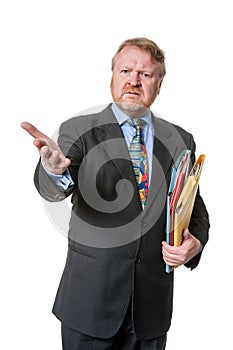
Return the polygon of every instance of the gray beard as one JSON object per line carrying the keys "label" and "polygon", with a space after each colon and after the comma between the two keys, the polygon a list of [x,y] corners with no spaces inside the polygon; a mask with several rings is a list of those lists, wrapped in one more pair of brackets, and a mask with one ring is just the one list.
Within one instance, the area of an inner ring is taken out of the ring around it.
{"label": "gray beard", "polygon": [[148,112],[149,108],[141,105],[136,104],[132,104],[121,102],[115,102],[116,104],[119,108],[120,109],[129,116],[133,118],[139,118],[143,116]]}

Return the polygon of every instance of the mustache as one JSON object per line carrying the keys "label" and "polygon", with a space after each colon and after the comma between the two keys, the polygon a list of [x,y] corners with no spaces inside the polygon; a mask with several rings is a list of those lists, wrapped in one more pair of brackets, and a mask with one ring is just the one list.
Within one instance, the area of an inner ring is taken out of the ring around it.
{"label": "mustache", "polygon": [[140,93],[141,91],[141,89],[136,87],[132,87],[128,88],[125,88],[123,91],[123,93]]}

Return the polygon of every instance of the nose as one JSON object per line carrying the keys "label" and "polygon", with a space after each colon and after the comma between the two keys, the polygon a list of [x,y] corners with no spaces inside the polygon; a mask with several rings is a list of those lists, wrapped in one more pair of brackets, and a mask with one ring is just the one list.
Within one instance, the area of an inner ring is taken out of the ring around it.
{"label": "nose", "polygon": [[131,72],[130,77],[128,83],[128,85],[135,86],[133,87],[141,86],[141,82],[139,73],[137,72]]}

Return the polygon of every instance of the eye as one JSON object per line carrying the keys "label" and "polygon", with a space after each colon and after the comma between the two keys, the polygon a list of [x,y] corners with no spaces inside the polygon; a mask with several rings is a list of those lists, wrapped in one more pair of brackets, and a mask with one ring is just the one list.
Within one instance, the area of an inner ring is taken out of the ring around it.
{"label": "eye", "polygon": [[123,74],[128,74],[129,72],[129,70],[127,69],[122,69],[121,72]]}
{"label": "eye", "polygon": [[151,78],[151,74],[150,73],[142,72],[141,75],[145,78]]}

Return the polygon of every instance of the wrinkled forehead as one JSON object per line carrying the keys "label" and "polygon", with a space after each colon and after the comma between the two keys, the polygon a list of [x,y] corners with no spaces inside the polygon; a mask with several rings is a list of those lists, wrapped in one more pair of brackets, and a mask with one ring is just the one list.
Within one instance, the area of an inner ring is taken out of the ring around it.
{"label": "wrinkled forehead", "polygon": [[154,70],[161,65],[158,61],[153,61],[150,53],[145,50],[139,48],[135,46],[126,46],[118,53],[115,59],[115,67],[119,67],[124,66],[131,68],[134,68],[139,70],[144,69]]}

